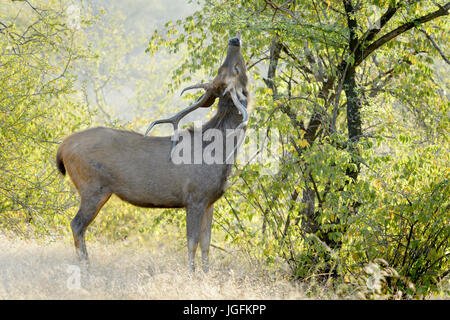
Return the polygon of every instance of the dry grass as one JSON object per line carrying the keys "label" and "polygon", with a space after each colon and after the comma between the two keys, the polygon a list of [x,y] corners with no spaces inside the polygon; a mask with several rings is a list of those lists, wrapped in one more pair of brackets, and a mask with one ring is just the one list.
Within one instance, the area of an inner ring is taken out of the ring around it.
{"label": "dry grass", "polygon": [[256,266],[252,266],[236,256],[212,249],[212,263],[211,270],[207,275],[197,271],[191,278],[187,274],[185,249],[176,251],[167,247],[152,248],[148,249],[142,246],[128,246],[122,243],[111,245],[105,245],[98,242],[88,244],[91,260],[89,268],[81,266],[80,288],[73,288],[73,277],[79,265],[70,239],[50,241],[21,240],[0,235],[0,299],[303,299],[307,298],[306,289],[299,284],[295,284],[272,273],[268,273]]}

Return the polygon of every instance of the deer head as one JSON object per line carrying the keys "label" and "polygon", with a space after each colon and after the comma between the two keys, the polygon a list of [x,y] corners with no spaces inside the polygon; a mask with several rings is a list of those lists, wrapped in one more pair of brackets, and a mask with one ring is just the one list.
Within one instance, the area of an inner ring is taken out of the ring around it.
{"label": "deer head", "polygon": [[226,58],[221,66],[218,70],[217,76],[210,82],[197,84],[184,88],[181,94],[188,90],[197,89],[204,89],[205,93],[200,97],[198,101],[169,118],[157,120],[151,123],[145,134],[146,136],[156,124],[167,123],[172,123],[175,133],[172,145],[172,151],[178,140],[177,132],[179,121],[188,114],[199,108],[207,108],[211,106],[217,98],[221,98],[228,94],[231,98],[234,105],[242,116],[242,122],[234,130],[246,128],[248,121],[248,114],[246,108],[248,100],[248,92],[246,88],[248,81],[246,73],[246,67],[244,59],[241,53],[241,47],[240,34],[229,40]]}

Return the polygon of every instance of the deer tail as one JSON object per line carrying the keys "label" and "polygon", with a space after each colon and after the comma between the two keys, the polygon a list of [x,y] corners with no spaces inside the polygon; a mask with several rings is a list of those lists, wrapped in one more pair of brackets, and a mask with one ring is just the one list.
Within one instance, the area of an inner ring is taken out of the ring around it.
{"label": "deer tail", "polygon": [[66,171],[63,160],[61,154],[61,145],[58,149],[56,156],[56,164],[59,171],[63,176],[65,175]]}

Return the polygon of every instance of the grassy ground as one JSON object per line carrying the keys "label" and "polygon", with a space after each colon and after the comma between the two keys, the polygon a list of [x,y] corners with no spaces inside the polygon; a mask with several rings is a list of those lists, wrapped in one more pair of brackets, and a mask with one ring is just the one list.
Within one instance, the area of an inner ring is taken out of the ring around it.
{"label": "grassy ground", "polygon": [[267,272],[257,266],[249,264],[237,256],[212,248],[211,257],[212,262],[211,270],[207,275],[198,270],[191,278],[187,273],[186,260],[186,250],[174,249],[164,245],[149,248],[121,242],[109,245],[91,241],[88,245],[91,262],[89,268],[78,265],[71,239],[43,240],[23,240],[0,235],[0,299],[303,299],[308,298],[306,293],[309,289],[299,284],[295,284],[279,275]]}
{"label": "grassy ground", "polygon": [[[335,287],[317,283],[312,280],[306,283],[289,281],[287,274],[279,271],[265,269],[261,263],[251,263],[238,252],[225,252],[211,247],[211,270],[207,275],[200,271],[189,277],[186,265],[187,255],[185,246],[173,246],[171,241],[161,241],[143,245],[141,240],[115,241],[88,240],[88,249],[90,256],[90,267],[80,265],[76,257],[71,237],[48,239],[26,240],[0,234],[0,299],[183,299],[259,299],[361,299],[354,291],[338,294]],[[449,299],[448,294],[430,295],[426,299]],[[445,291],[443,287],[441,292],[448,292],[448,282]],[[280,265],[276,270],[282,270]]]}

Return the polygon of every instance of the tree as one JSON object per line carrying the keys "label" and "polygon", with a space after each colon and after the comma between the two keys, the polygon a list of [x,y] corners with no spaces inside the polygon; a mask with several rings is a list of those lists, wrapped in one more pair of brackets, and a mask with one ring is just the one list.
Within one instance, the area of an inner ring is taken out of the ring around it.
{"label": "tree", "polygon": [[[232,232],[233,224],[225,214],[220,218],[225,230],[235,237],[241,233],[251,248],[260,246],[278,249],[264,251],[271,262],[276,255],[282,257],[293,269],[295,275],[304,277],[320,270],[330,273],[336,271],[336,263],[341,274],[349,270],[339,258],[349,243],[363,241],[364,234],[357,241],[348,232],[349,226],[359,226],[367,212],[366,194],[375,188],[376,174],[380,174],[379,160],[385,147],[392,157],[383,162],[386,167],[398,165],[395,153],[402,148],[390,139],[415,139],[423,135],[432,136],[425,145],[446,145],[446,125],[427,122],[428,115],[434,114],[445,120],[444,85],[432,71],[438,59],[448,60],[443,53],[448,39],[448,26],[442,17],[448,15],[449,3],[436,3],[431,1],[264,1],[206,1],[201,10],[186,19],[167,23],[163,31],[155,32],[147,50],[152,53],[166,45],[173,53],[185,45],[191,53],[173,75],[175,88],[181,83],[185,74],[217,64],[224,42],[238,30],[243,33],[248,68],[254,79],[255,105],[251,127],[280,131],[282,146],[279,171],[271,177],[259,175],[261,167],[249,164],[238,171],[233,191],[240,196],[228,198],[224,207],[235,212],[238,204],[241,212],[237,229]],[[391,185],[383,185],[384,190],[394,189],[403,194],[393,180]],[[395,243],[402,247],[405,237],[399,235]],[[254,216],[261,223],[259,229],[254,226]],[[371,259],[361,255],[355,263]],[[414,95],[418,88],[426,95]],[[267,227],[273,233],[268,238]],[[246,229],[242,220],[249,222]],[[443,221],[440,213],[437,221]]]}
{"label": "tree", "polygon": [[76,45],[77,27],[67,17],[67,7],[59,8],[55,5],[56,1],[49,1],[39,7],[28,1],[2,3],[2,15],[0,19],[0,80],[2,84],[0,90],[0,142],[2,151],[0,157],[1,182],[0,187],[0,224],[2,228],[22,233],[27,233],[31,224],[41,233],[49,233],[48,222],[54,222],[58,228],[64,220],[65,211],[73,204],[68,195],[64,190],[57,176],[54,163],[54,153],[61,137],[85,124],[89,116],[85,107],[73,94],[73,84],[72,63],[78,60],[84,52]]}

